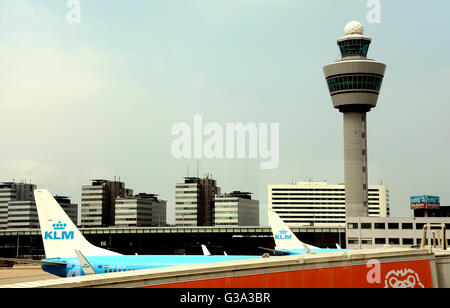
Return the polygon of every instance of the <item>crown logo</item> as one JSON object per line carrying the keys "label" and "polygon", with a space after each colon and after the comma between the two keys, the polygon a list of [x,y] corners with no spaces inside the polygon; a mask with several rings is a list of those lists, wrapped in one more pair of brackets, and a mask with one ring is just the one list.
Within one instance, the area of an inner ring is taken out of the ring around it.
{"label": "crown logo", "polygon": [[279,233],[282,235],[286,235],[288,232],[288,231],[283,229],[282,231],[281,229]]}
{"label": "crown logo", "polygon": [[65,229],[67,225],[67,224],[60,223],[62,222],[60,220],[58,223],[54,224],[53,225],[54,230],[65,230]]}

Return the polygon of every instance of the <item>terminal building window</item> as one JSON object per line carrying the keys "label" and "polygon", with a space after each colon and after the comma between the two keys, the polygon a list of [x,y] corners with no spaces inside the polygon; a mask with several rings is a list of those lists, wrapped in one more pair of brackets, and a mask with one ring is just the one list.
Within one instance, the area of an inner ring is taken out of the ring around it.
{"label": "terminal building window", "polygon": [[392,245],[399,245],[400,243],[400,239],[398,238],[389,238],[389,244]]}
{"label": "terminal building window", "polygon": [[348,229],[358,229],[358,223],[348,223]]}
{"label": "terminal building window", "polygon": [[361,223],[361,229],[371,229],[372,227],[371,223]]}
{"label": "terminal building window", "polygon": [[384,238],[375,238],[375,245],[382,245],[386,244],[386,239]]}
{"label": "terminal building window", "polygon": [[425,224],[426,223],[416,223],[416,229],[418,230],[422,230]]}
{"label": "terminal building window", "polygon": [[399,229],[399,223],[388,223],[388,229]]}
{"label": "terminal building window", "polygon": [[366,239],[362,239],[361,241],[363,245],[372,245],[373,242],[372,239],[368,238]]}
{"label": "terminal building window", "polygon": [[402,243],[403,241],[403,245],[412,245],[410,246],[414,245],[414,239],[410,238],[403,238]]}
{"label": "terminal building window", "polygon": [[375,223],[374,226],[375,224],[375,229],[385,229],[385,223]]}
{"label": "terminal building window", "polygon": [[413,229],[413,224],[411,223],[402,223],[402,229]]}
{"label": "terminal building window", "polygon": [[349,238],[348,240],[348,244],[352,244],[356,245],[359,244],[359,239],[357,238]]}

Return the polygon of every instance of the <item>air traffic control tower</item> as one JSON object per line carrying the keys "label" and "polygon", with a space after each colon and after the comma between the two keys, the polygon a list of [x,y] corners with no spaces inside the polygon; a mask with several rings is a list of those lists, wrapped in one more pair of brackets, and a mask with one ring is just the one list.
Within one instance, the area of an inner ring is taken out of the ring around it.
{"label": "air traffic control tower", "polygon": [[354,21],[347,24],[345,28],[345,35],[337,41],[342,57],[341,59],[324,67],[324,71],[334,107],[343,113],[344,123],[344,150],[346,217],[368,217],[368,177],[367,154],[367,136],[366,113],[376,106],[384,75],[387,65],[367,58],[368,50],[372,39],[364,35],[364,29],[361,23]]}

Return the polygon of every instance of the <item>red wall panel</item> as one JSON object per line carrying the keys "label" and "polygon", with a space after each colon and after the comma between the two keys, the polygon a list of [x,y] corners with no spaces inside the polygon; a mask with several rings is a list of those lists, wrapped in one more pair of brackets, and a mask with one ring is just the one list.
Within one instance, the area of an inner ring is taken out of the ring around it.
{"label": "red wall panel", "polygon": [[381,263],[378,269],[365,265],[361,265],[321,268],[321,269],[302,270],[273,273],[231,277],[173,283],[155,286],[150,287],[163,288],[372,288],[399,287],[428,288],[433,287],[430,265],[429,261],[412,261],[385,263]]}

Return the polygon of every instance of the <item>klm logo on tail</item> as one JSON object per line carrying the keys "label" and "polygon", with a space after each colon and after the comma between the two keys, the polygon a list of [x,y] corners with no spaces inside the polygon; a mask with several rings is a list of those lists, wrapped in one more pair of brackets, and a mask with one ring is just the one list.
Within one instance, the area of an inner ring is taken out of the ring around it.
{"label": "klm logo on tail", "polygon": [[45,231],[44,238],[46,240],[73,240],[74,238],[74,232],[72,231],[65,231],[67,224],[63,224],[60,220],[57,224],[53,224],[53,231]]}
{"label": "klm logo on tail", "polygon": [[275,239],[278,240],[290,240],[292,239],[292,235],[288,235],[287,233],[289,232],[286,230],[280,230],[278,235],[275,235]]}

